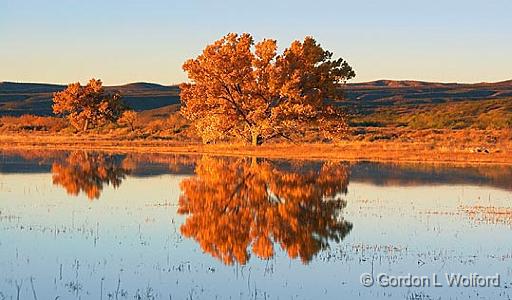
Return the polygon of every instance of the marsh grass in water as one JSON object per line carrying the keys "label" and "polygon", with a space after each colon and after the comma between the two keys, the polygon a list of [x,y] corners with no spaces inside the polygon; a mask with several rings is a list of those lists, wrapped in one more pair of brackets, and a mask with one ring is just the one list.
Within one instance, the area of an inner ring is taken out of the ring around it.
{"label": "marsh grass in water", "polygon": [[[337,299],[341,297],[372,299],[390,298],[396,299],[437,298],[465,299],[473,297],[501,298],[509,296],[510,276],[508,267],[512,261],[509,215],[512,197],[509,177],[511,166],[448,166],[331,161],[293,161],[280,159],[150,154],[124,154],[96,152],[11,151],[0,154],[0,299],[284,299]],[[358,277],[364,272],[424,275],[447,272],[501,274],[503,285],[498,288],[477,289],[447,288],[384,289],[362,287]],[[55,163],[66,169],[66,184],[54,178],[63,174]],[[93,183],[96,192],[91,194],[88,187]]]}

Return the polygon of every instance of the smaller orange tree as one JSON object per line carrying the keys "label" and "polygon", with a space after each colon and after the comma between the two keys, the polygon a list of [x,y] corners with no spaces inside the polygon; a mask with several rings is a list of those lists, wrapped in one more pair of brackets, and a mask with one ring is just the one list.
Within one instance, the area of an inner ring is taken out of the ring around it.
{"label": "smaller orange tree", "polygon": [[91,79],[87,85],[81,86],[79,82],[69,84],[65,90],[53,94],[53,110],[54,114],[66,116],[70,122],[76,129],[85,131],[91,127],[96,127],[104,124],[108,122],[116,122],[126,108],[121,99],[120,93],[116,92],[109,93],[103,88],[101,80]]}
{"label": "smaller orange tree", "polygon": [[134,131],[135,127],[134,126],[135,122],[137,121],[138,115],[135,111],[131,110],[128,110],[124,111],[118,120],[118,123],[122,125],[125,125],[130,127],[131,131]]}

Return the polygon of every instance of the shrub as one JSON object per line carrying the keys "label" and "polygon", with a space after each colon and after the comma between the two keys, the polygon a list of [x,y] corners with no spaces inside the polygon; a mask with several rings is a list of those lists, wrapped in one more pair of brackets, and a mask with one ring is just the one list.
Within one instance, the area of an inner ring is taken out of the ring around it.
{"label": "shrub", "polygon": [[133,132],[134,128],[134,124],[137,122],[138,116],[136,112],[132,110],[128,110],[124,111],[118,121],[119,124],[122,125],[129,127]]}
{"label": "shrub", "polygon": [[68,122],[64,118],[51,117],[28,115],[23,115],[19,117],[10,116],[6,116],[0,117],[0,125],[4,130],[17,132],[22,131],[41,131],[56,132],[60,131],[68,126]]}

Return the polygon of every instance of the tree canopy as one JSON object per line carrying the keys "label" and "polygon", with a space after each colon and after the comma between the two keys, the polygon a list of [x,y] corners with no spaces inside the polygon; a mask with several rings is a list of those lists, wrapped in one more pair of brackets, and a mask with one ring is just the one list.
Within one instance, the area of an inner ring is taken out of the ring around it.
{"label": "tree canopy", "polygon": [[205,142],[234,137],[256,144],[274,137],[293,138],[304,134],[308,129],[317,128],[327,139],[340,138],[347,128],[343,112],[332,102],[343,99],[343,87],[346,81],[354,77],[355,73],[346,61],[341,58],[333,60],[333,53],[325,50],[311,37],[306,37],[303,42],[295,41],[280,55],[277,51],[277,41],[268,38],[255,44],[251,35],[246,33],[240,35],[231,33],[205,48],[201,55],[184,63],[183,68],[188,74],[191,83],[181,84],[181,113],[194,123],[197,131]]}
{"label": "tree canopy", "polygon": [[71,124],[78,130],[82,130],[86,131],[89,127],[95,127],[110,122],[116,122],[126,108],[122,102],[120,93],[116,92],[108,92],[103,88],[101,80],[91,79],[86,86],[81,86],[79,82],[69,84],[65,90],[53,94],[53,110],[54,114],[63,115],[67,117]]}

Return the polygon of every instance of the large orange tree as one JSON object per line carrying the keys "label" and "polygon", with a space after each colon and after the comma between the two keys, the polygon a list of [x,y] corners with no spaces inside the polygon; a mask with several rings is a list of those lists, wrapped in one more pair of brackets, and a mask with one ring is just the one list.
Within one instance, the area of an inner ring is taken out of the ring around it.
{"label": "large orange tree", "polygon": [[181,113],[193,122],[199,134],[205,142],[234,137],[250,142],[255,145],[274,137],[284,137],[289,139],[302,135],[309,129],[316,128],[327,138],[339,138],[347,129],[343,112],[332,102],[343,99],[343,87],[346,81],[354,77],[355,73],[348,63],[342,59],[333,59],[333,53],[325,50],[311,37],[306,37],[303,42],[295,41],[282,54],[278,54],[276,40],[266,39],[255,44],[251,35],[231,33],[205,48],[201,55],[184,63],[183,69],[187,72],[190,82],[181,85]]}
{"label": "large orange tree", "polygon": [[126,108],[123,104],[120,93],[116,92],[108,92],[103,88],[101,80],[91,79],[86,86],[81,86],[79,82],[69,84],[65,90],[53,94],[53,110],[54,114],[66,116],[70,122],[76,129],[85,131],[90,127],[95,127],[110,122],[116,122]]}

